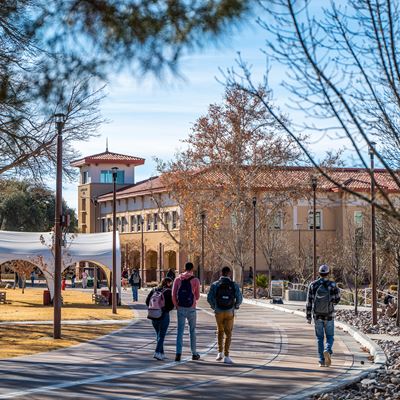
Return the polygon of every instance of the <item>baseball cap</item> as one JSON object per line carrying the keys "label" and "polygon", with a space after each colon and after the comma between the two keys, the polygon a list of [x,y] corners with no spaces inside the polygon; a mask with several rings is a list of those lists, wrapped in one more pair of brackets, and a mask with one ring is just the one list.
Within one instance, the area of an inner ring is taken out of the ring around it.
{"label": "baseball cap", "polygon": [[324,264],[320,266],[319,269],[319,273],[325,274],[329,273],[329,266],[325,264]]}

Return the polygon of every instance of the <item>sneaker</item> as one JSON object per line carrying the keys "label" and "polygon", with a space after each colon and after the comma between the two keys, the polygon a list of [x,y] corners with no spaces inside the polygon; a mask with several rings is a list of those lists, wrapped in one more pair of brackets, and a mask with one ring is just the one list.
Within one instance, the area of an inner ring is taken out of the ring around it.
{"label": "sneaker", "polygon": [[325,362],[320,361],[319,363],[319,367],[325,367]]}
{"label": "sneaker", "polygon": [[226,356],[225,355],[224,360],[223,362],[227,364],[232,364],[234,363],[232,359],[228,356]]}
{"label": "sneaker", "polygon": [[221,352],[219,352],[216,358],[216,361],[221,361],[224,357],[223,353]]}
{"label": "sneaker", "polygon": [[163,360],[167,360],[168,358],[164,353],[160,353],[162,357]]}
{"label": "sneaker", "polygon": [[180,362],[181,360],[181,354],[176,354],[175,359],[176,362]]}
{"label": "sneaker", "polygon": [[163,357],[161,353],[156,352],[154,355],[154,358],[161,361],[163,360]]}
{"label": "sneaker", "polygon": [[328,351],[324,351],[324,354],[325,366],[328,367],[331,365],[331,355]]}
{"label": "sneaker", "polygon": [[192,360],[199,360],[200,359],[200,355],[198,354],[193,354],[192,356]]}

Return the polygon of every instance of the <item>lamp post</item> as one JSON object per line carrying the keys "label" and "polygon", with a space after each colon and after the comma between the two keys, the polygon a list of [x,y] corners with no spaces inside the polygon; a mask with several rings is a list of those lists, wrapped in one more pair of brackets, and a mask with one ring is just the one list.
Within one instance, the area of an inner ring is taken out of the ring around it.
{"label": "lamp post", "polygon": [[312,175],[311,182],[313,193],[313,280],[315,281],[317,278],[317,252],[316,245],[317,247],[316,228],[316,197],[317,181],[317,177]]}
{"label": "lamp post", "polygon": [[301,223],[297,223],[296,226],[297,226],[298,234],[298,271],[302,270],[301,269],[301,228],[302,224]]}
{"label": "lamp post", "polygon": [[256,300],[257,297],[256,288],[256,236],[256,207],[257,201],[256,197],[253,197],[252,201],[253,207],[253,296]]}
{"label": "lamp post", "polygon": [[376,232],[375,209],[375,190],[374,167],[374,147],[376,143],[372,142],[371,141],[369,150],[370,160],[371,182],[371,275],[372,297],[372,323],[373,325],[377,324],[377,289],[376,256]]}
{"label": "lamp post", "polygon": [[144,256],[145,258],[144,251],[144,219],[142,215],[140,215],[139,218],[140,218],[141,230],[141,263],[142,281],[144,283],[146,283],[146,280],[144,274]]}
{"label": "lamp post", "polygon": [[112,220],[113,218],[112,252],[112,313],[115,314],[117,313],[117,305],[116,282],[116,184],[118,167],[111,168],[112,172],[113,188],[113,213]]}
{"label": "lamp post", "polygon": [[205,263],[204,265],[205,259],[205,220],[206,214],[205,216],[205,211],[202,211],[200,215],[201,217],[201,259],[200,278],[202,286],[202,293],[204,293],[205,289],[204,275],[205,267],[204,269]]}
{"label": "lamp post", "polygon": [[62,253],[62,230],[61,226],[62,212],[62,131],[65,118],[65,114],[59,113],[54,116],[56,125],[57,135],[56,172],[56,187],[55,210],[54,247],[54,263],[55,268],[54,277],[54,289],[53,306],[54,310],[53,333],[53,339],[61,339],[61,275]]}

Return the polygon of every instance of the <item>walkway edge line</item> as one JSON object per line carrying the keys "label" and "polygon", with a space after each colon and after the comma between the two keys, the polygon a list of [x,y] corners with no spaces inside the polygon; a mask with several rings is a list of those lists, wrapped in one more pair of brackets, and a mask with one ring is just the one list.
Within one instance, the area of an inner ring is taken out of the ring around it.
{"label": "walkway edge line", "polygon": [[[309,390],[298,395],[290,395],[284,398],[294,400],[304,399],[310,396],[341,389],[353,383],[355,383],[365,378],[372,372],[380,368],[386,364],[387,358],[381,347],[366,335],[346,323],[335,320],[335,325],[351,336],[362,346],[367,349],[374,358],[374,364],[369,368],[358,374],[340,380],[323,388]],[[299,310],[295,310],[265,302],[251,299],[244,299],[242,303],[259,306],[303,317],[304,319],[306,317],[306,313]]]}

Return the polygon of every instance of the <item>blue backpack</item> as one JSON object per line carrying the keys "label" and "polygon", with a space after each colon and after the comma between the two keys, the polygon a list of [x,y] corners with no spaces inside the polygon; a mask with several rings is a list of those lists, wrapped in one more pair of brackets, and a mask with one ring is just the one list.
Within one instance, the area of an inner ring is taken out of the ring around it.
{"label": "blue backpack", "polygon": [[185,279],[181,280],[181,283],[177,293],[177,298],[178,306],[185,307],[189,308],[193,306],[194,302],[194,295],[192,290],[191,281],[194,277],[193,276],[188,279]]}

